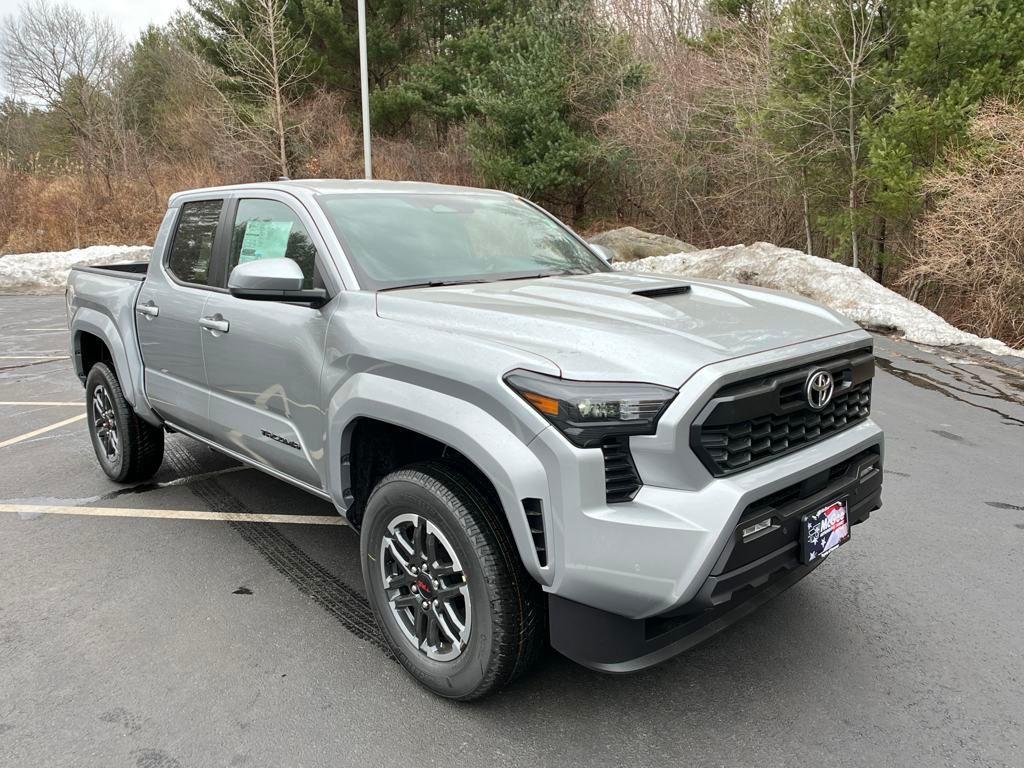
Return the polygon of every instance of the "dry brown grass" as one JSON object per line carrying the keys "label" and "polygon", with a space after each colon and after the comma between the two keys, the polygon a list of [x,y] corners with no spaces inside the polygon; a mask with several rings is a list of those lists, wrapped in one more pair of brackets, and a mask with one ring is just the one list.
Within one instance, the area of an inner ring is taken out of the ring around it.
{"label": "dry brown grass", "polygon": [[[425,181],[449,184],[477,186],[482,182],[475,171],[465,141],[465,130],[456,127],[440,140],[418,140],[375,137],[373,141],[373,175],[379,179]],[[363,164],[361,134],[343,115],[350,114],[342,97],[337,94],[323,93],[305,103],[298,118],[303,124],[301,140],[308,149],[307,157],[299,169],[301,176],[311,178],[363,178]]]}
{"label": "dry brown grass", "polygon": [[[177,158],[140,162],[130,175],[104,177],[73,165],[25,170],[0,165],[0,254],[60,250],[102,244],[145,244],[153,241],[170,195],[179,190],[230,183],[266,180],[274,175],[250,160],[241,147],[219,144],[216,136],[210,136],[206,154],[193,158],[173,150],[165,154]],[[323,178],[361,178],[363,174],[361,138],[343,116],[337,97],[316,98],[304,106],[304,130],[297,150],[306,156],[297,169],[296,177]],[[479,184],[461,131],[452,131],[444,141],[424,144],[405,140],[374,139],[374,174],[378,178],[474,185]],[[192,128],[205,131],[200,124]]]}
{"label": "dry brown grass", "polygon": [[916,226],[917,248],[908,255],[907,268],[901,277],[905,285],[915,287],[919,301],[932,307],[953,324],[983,336],[997,337],[1014,347],[1024,347],[1024,111],[1002,102],[989,103],[972,123],[972,138],[990,148],[983,153],[961,153],[951,158],[950,170],[927,181],[926,190],[940,198],[933,211],[924,216]]}
{"label": "dry brown grass", "polygon": [[211,168],[159,165],[142,168],[135,177],[105,177],[71,168],[58,172],[24,173],[9,168],[0,172],[0,253],[60,250],[99,244],[141,244],[152,242],[165,209],[169,195],[178,190],[221,183],[224,177]]}

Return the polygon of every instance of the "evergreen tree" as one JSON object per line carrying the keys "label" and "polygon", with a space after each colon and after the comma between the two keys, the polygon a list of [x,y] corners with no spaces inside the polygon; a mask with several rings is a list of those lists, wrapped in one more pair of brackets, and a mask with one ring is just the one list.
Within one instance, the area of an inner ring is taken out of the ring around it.
{"label": "evergreen tree", "polygon": [[951,144],[969,141],[968,127],[980,104],[990,97],[1024,97],[1024,5],[1018,0],[896,0],[892,7],[900,33],[891,74],[895,90],[892,108],[868,131],[873,194],[882,213],[903,223],[921,207],[921,178],[939,162]]}
{"label": "evergreen tree", "polygon": [[596,121],[613,107],[620,96],[642,82],[643,70],[633,59],[624,41],[602,25],[594,24],[579,4],[542,6],[494,31],[490,59],[470,81],[466,106],[473,116],[470,125],[470,149],[487,183],[569,209],[574,219],[581,220],[589,197],[620,159],[597,138]]}

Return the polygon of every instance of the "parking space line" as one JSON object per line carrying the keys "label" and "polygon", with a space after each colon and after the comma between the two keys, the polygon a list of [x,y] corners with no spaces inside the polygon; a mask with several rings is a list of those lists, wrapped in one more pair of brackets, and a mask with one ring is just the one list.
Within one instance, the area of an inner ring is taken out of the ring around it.
{"label": "parking space line", "polygon": [[31,355],[0,355],[0,359],[9,360],[64,360],[69,359],[69,356],[53,356]]}
{"label": "parking space line", "polygon": [[0,442],[0,448],[2,448],[19,443],[39,435],[59,428],[86,418],[86,414],[82,413],[73,417],[58,422]]}
{"label": "parking space line", "polygon": [[299,515],[219,512],[199,510],[179,510],[97,507],[58,506],[23,504],[0,504],[0,512],[16,513],[24,516],[53,515],[67,515],[136,518],[258,523],[347,526],[348,522],[344,517],[328,515]]}
{"label": "parking space line", "polygon": [[82,406],[82,401],[0,401],[0,406]]}
{"label": "parking space line", "polygon": [[62,331],[67,332],[69,328],[61,327],[55,328],[26,328],[21,330],[25,331],[46,332],[53,332]]}

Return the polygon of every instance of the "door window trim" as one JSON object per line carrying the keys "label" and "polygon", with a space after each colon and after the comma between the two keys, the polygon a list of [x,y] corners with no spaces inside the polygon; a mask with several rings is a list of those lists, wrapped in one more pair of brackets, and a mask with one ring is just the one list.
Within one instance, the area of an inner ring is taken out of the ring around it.
{"label": "door window trim", "polygon": [[[327,293],[327,303],[334,299],[337,294],[324,276],[329,273],[325,267],[328,261],[323,249],[313,238],[308,225],[304,222],[300,211],[288,201],[264,194],[262,190],[254,190],[247,195],[248,190],[240,190],[227,201],[222,214],[229,208],[231,213],[222,217],[219,227],[223,227],[226,236],[219,238],[223,243],[220,266],[220,290],[228,293],[227,284],[230,274],[228,267],[231,254],[232,237],[226,234],[233,231],[239,203],[245,200],[260,200],[277,203],[287,208],[299,222],[316,251],[314,266],[315,274],[319,274],[321,285]],[[312,222],[318,236],[324,239],[313,218]],[[294,306],[306,306],[291,302],[281,301],[276,303],[288,304]],[[304,205],[301,209],[308,214]],[[213,249],[217,251],[216,241]]]}
{"label": "door window trim", "polygon": [[[227,293],[226,287],[221,287],[220,276],[224,269],[225,250],[221,244],[225,237],[221,236],[225,226],[225,216],[228,209],[230,200],[222,195],[184,200],[179,204],[172,235],[161,260],[161,265],[166,276],[175,284],[181,287],[223,293]],[[207,283],[196,283],[183,280],[170,268],[169,263],[179,232],[179,227],[185,205],[196,203],[208,203],[210,202],[221,202],[221,209],[215,229],[210,263],[207,273]]]}

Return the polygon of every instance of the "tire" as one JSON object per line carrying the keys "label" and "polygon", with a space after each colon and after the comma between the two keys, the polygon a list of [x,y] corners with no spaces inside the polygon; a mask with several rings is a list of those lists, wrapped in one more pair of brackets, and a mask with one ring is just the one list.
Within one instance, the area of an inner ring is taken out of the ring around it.
{"label": "tire", "polygon": [[[384,636],[396,658],[420,684],[442,697],[465,701],[481,698],[499,689],[527,671],[546,648],[546,615],[540,587],[525,571],[497,503],[465,474],[444,463],[415,464],[387,475],[371,493],[366,506],[361,533],[362,570],[371,607]],[[422,529],[424,546],[416,547],[416,535]],[[427,570],[416,570],[415,562],[427,563]],[[413,571],[398,562],[396,552]],[[390,589],[385,586],[385,571],[389,577]],[[421,635],[421,620],[427,624]]]}
{"label": "tire", "polygon": [[88,427],[95,453],[104,472],[115,482],[125,483],[148,479],[154,475],[162,463],[164,448],[164,433],[162,428],[153,426],[139,418],[125,398],[117,377],[106,364],[96,363],[89,371],[86,383],[86,402]]}

